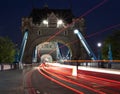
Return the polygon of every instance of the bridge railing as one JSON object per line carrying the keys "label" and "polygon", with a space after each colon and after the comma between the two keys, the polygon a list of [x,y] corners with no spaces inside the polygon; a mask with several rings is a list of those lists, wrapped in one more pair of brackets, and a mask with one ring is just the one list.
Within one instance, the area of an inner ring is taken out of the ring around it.
{"label": "bridge railing", "polygon": [[65,60],[63,61],[65,65],[66,64],[81,66],[88,66],[93,67],[106,68],[111,68],[120,69],[120,60]]}

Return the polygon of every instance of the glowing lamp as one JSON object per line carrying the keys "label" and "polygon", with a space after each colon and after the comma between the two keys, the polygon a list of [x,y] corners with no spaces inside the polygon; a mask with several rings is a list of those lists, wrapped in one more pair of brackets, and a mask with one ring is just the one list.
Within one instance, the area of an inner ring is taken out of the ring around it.
{"label": "glowing lamp", "polygon": [[43,20],[43,24],[47,25],[48,23],[48,21],[47,20]]}
{"label": "glowing lamp", "polygon": [[100,47],[103,45],[100,43],[98,43],[97,46]]}
{"label": "glowing lamp", "polygon": [[59,25],[63,24],[63,21],[62,20],[58,20],[57,23]]}
{"label": "glowing lamp", "polygon": [[74,30],[74,34],[78,34],[79,31],[76,29]]}

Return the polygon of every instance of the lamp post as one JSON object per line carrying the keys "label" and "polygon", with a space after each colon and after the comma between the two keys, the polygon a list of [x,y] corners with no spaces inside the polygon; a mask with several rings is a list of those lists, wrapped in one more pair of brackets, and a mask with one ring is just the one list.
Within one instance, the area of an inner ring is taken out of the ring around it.
{"label": "lamp post", "polygon": [[[98,48],[98,60],[101,60],[101,48],[102,44],[100,42],[97,44]],[[98,67],[102,67],[102,66],[101,62],[98,62]]]}

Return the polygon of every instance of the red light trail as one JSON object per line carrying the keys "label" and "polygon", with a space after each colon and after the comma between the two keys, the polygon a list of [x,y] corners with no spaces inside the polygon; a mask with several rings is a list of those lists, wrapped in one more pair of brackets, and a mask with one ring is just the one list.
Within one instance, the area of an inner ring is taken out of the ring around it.
{"label": "red light trail", "polygon": [[84,94],[84,93],[73,88],[62,83],[58,81],[47,75],[40,70],[38,68],[38,72],[44,76],[45,77],[58,84],[71,90],[78,94]]}
{"label": "red light trail", "polygon": [[[90,34],[90,35],[84,37],[88,38],[92,37],[101,33],[109,30],[117,27],[120,26],[120,24],[115,24],[117,25],[113,25],[99,31],[95,33]],[[70,42],[65,45],[60,46],[59,48],[62,48],[66,46],[66,45],[73,44],[79,41],[80,40],[76,40],[71,42]],[[57,48],[49,52],[49,54],[53,53]]]}
{"label": "red light trail", "polygon": [[[78,70],[78,76],[76,77],[71,75],[72,70],[72,66],[71,68],[56,65],[52,63],[48,63],[46,64],[42,64],[38,67],[36,67],[31,70],[26,70],[25,73],[24,77],[25,79],[25,86],[24,88],[26,93],[33,94],[38,94],[38,93],[43,91],[52,92],[50,87],[47,91],[46,86],[48,86],[49,85],[45,83],[50,80],[53,82],[51,85],[51,81],[49,87],[52,85],[54,85],[53,83],[57,83],[60,86],[62,86],[63,93],[64,92],[63,88],[64,88],[68,90],[68,91],[73,92],[76,94],[88,94],[85,92],[88,92],[92,94],[96,93],[97,94],[119,94],[120,90],[120,84],[119,75],[108,74],[100,72],[95,72],[95,69],[94,72],[89,70],[86,71],[81,69]],[[45,86],[39,83],[44,82],[42,83],[46,85]],[[117,77],[119,79],[114,79]],[[56,88],[52,88],[53,90]],[[57,85],[54,86],[57,87]],[[61,88],[58,89],[61,90]],[[101,68],[100,70],[102,70]],[[43,77],[44,75],[44,79]],[[48,78],[49,80],[47,80]]]}
{"label": "red light trail", "polygon": [[[94,89],[79,83],[75,82],[71,80],[70,81],[70,77],[69,79],[65,77],[61,77],[59,72],[59,76],[54,73],[57,73],[48,69],[44,69],[46,68],[42,69],[49,74],[50,74],[60,79],[73,84],[77,85],[81,87],[83,87],[97,93],[101,94],[105,94],[105,93],[98,90],[96,90]],[[57,71],[57,70],[56,69],[56,71]],[[63,74],[62,73],[62,75],[63,75]],[[66,74],[65,75],[66,77]],[[70,75],[69,74],[69,76],[70,76]]]}
{"label": "red light trail", "polygon": [[[109,0],[104,0],[92,8],[90,9],[78,18],[74,20],[71,24],[68,25],[64,28],[57,32],[52,35],[54,36],[52,36],[45,41],[46,42],[48,42],[49,41],[62,32],[66,31],[65,30],[76,22],[77,22],[83,17],[87,15],[97,8],[104,4],[104,3],[108,1]],[[67,45],[73,43],[77,42],[79,40],[75,40],[74,42],[67,43]],[[56,50],[55,48],[53,51],[49,52],[49,54],[50,54]],[[63,46],[59,48],[65,47]]]}
{"label": "red light trail", "polygon": [[109,30],[117,27],[120,26],[120,24],[115,24],[117,25],[113,25],[106,28],[95,33],[91,34],[85,37],[87,38],[97,35],[101,33]]}
{"label": "red light trail", "polygon": [[[78,18],[75,20],[73,20],[75,21],[70,24],[66,26],[68,27],[62,29],[58,32],[57,32],[46,41],[49,41],[59,34],[64,31],[74,23],[80,20],[80,18],[81,18],[87,15],[97,8],[104,4],[104,3],[108,1],[109,0],[104,0],[104,1],[95,6],[86,12]],[[113,25],[106,28],[95,33],[91,34],[87,36],[84,37],[89,38],[93,36],[97,35],[101,33],[109,30],[117,27],[120,26],[120,24],[115,24],[117,25]],[[66,44],[67,45],[75,43],[79,41],[80,40],[76,40],[71,42],[70,42]],[[55,49],[51,51],[50,50],[49,54],[53,53],[56,49]],[[59,47],[62,48],[65,46],[65,45],[62,46]]]}
{"label": "red light trail", "polygon": [[90,9],[78,18],[74,20],[71,24],[67,25],[66,28],[64,28],[54,34],[53,33],[53,37],[52,35],[49,39],[46,40],[47,43],[49,41],[62,32],[66,31],[65,30],[76,22],[77,22],[83,17],[87,15],[93,11],[94,10],[98,8],[106,2],[109,0],[104,0],[92,8]]}
{"label": "red light trail", "polygon": [[[119,80],[115,80],[114,77],[119,77],[119,75],[112,75],[114,76],[111,80],[111,74],[102,73],[101,71],[94,74],[95,73],[89,70],[86,71],[81,69],[78,70],[78,76],[76,77],[71,76],[72,72],[72,66],[71,68],[69,67],[65,67],[52,64],[48,63],[47,63],[46,67],[45,65],[38,68],[38,71],[44,75],[45,76],[48,76],[49,74],[49,78],[47,77],[47,78],[52,80],[52,81],[58,83],[59,85],[59,81],[62,86],[63,84],[65,88],[67,85],[67,88],[71,90],[72,89],[74,91],[78,90],[79,92],[79,89],[81,94],[82,93],[86,94],[85,92],[80,89],[81,87],[82,87],[87,90],[91,92],[96,92],[98,94],[109,94],[107,93],[115,94],[119,94],[120,85],[118,84],[120,83]],[[73,84],[73,86],[70,86],[67,84],[68,83]],[[54,79],[54,77],[58,79],[61,79],[59,80]],[[68,82],[65,84],[62,82]],[[79,88],[77,88],[76,87],[77,86],[79,86]],[[74,84],[75,86],[75,87],[74,89]],[[93,88],[94,86],[94,90]],[[60,81],[61,80],[63,81]]]}

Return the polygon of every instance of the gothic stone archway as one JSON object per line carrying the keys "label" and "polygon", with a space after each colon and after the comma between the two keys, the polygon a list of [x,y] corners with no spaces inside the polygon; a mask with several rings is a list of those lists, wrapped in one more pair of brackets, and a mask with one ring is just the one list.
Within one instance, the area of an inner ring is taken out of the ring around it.
{"label": "gothic stone archway", "polygon": [[[82,32],[84,36],[85,34],[84,28],[85,28],[84,24],[84,20],[82,17],[77,23],[71,24],[73,25],[66,29],[63,28],[66,28],[67,24],[71,23],[74,19],[72,12],[69,10],[62,9],[60,10],[54,9],[49,9],[49,11],[43,14],[45,15],[41,17],[39,21],[37,18],[37,16],[41,16],[45,10],[43,9],[37,9],[37,12],[39,13],[34,12],[35,10],[32,11],[32,16],[26,18],[22,18],[22,32],[24,35],[24,32],[27,28],[28,30],[28,38],[24,54],[23,61],[23,62],[27,63],[31,63],[32,61],[32,57],[34,49],[37,45],[42,43],[45,42],[47,41],[45,40],[51,41],[58,41],[56,40],[62,41],[70,47],[72,51],[72,59],[74,59],[74,57],[85,59],[86,53],[77,37],[73,32],[74,28],[80,29],[81,33]],[[58,32],[60,32],[58,31],[62,30],[62,32],[58,34],[58,35],[53,38],[52,38],[49,40],[48,39]],[[65,16],[70,16],[68,20],[64,19]],[[58,16],[61,15],[61,10],[63,14],[63,17]],[[44,19],[46,20],[41,20]]]}

